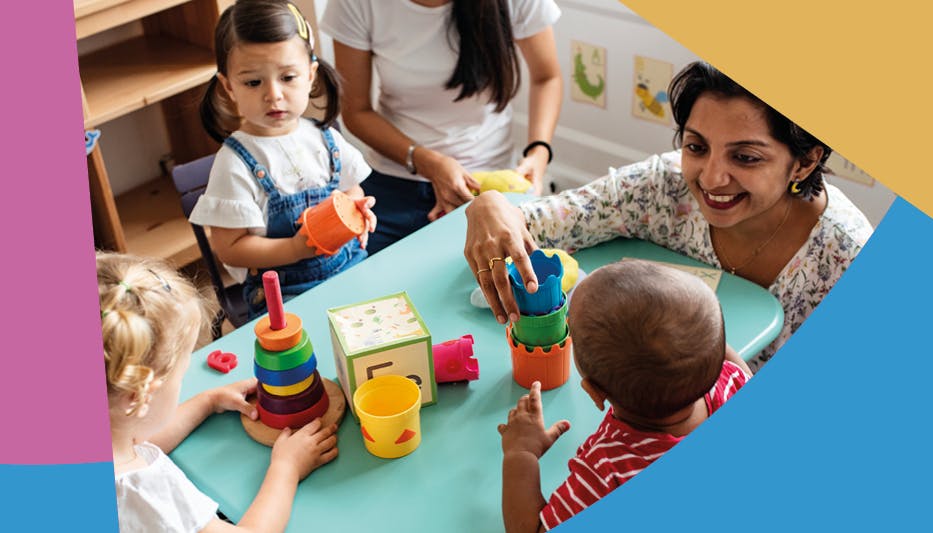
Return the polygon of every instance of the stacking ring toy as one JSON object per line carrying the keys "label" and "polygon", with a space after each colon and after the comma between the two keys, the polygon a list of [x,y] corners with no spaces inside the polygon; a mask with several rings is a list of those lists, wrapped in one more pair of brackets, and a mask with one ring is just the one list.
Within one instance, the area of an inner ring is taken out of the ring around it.
{"label": "stacking ring toy", "polygon": [[261,422],[270,427],[277,429],[282,429],[289,427],[296,429],[302,427],[317,418],[321,417],[326,413],[329,406],[329,397],[323,394],[320,401],[303,411],[285,415],[272,413],[265,409],[261,404],[257,403],[257,409]]}
{"label": "stacking ring toy", "polygon": [[270,320],[271,314],[262,317],[254,327],[254,332],[260,345],[265,349],[269,351],[285,351],[299,343],[301,339],[303,331],[302,322],[298,316],[292,313],[285,312],[284,315],[286,323],[282,329],[273,329]]}
{"label": "stacking ring toy", "polygon": [[300,341],[295,346],[283,351],[269,351],[263,348],[257,339],[254,343],[254,354],[255,362],[265,369],[279,371],[294,368],[306,362],[313,354],[313,346],[309,339],[306,331],[302,330]]}
{"label": "stacking ring toy", "polygon": [[265,389],[261,387],[257,388],[258,404],[271,413],[278,414],[287,414],[302,411],[309,408],[318,402],[324,393],[324,387],[322,379],[315,379],[313,385],[303,391],[295,395],[287,396],[278,396],[269,394]]}
{"label": "stacking ring toy", "polygon": [[283,386],[296,384],[306,379],[316,371],[317,362],[316,357],[312,354],[310,358],[304,363],[296,367],[286,370],[278,371],[265,369],[254,361],[254,373],[258,380],[263,383],[275,386]]}
{"label": "stacking ring toy", "polygon": [[315,380],[316,372],[313,373],[306,379],[292,385],[282,386],[276,386],[263,383],[262,382],[261,387],[270,394],[278,396],[289,396],[297,394],[303,391],[311,386]]}

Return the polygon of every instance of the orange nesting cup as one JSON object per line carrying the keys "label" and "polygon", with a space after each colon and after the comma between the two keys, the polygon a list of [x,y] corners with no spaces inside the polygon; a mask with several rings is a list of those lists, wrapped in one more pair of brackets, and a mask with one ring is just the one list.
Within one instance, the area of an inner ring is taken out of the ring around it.
{"label": "orange nesting cup", "polygon": [[332,195],[320,203],[305,210],[297,221],[301,226],[299,232],[307,236],[307,245],[315,248],[325,255],[332,255],[353,238],[364,233],[366,226],[364,218],[351,197],[339,191],[335,191]]}
{"label": "orange nesting cup", "polygon": [[569,332],[560,341],[549,346],[528,346],[516,340],[512,332],[512,324],[507,327],[506,335],[510,346],[514,380],[523,387],[530,389],[533,381],[540,381],[542,390],[547,390],[559,387],[569,379],[572,342]]}

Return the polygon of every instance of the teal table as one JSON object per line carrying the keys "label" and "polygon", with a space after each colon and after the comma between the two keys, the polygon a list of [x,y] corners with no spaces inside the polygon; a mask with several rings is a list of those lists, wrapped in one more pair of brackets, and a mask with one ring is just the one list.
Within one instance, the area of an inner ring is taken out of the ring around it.
{"label": "teal table", "polygon": [[[466,222],[462,208],[286,304],[287,310],[300,316],[313,343],[321,375],[337,381],[325,310],[405,290],[426,322],[435,343],[472,333],[481,378],[470,383],[438,384],[437,404],[421,410],[422,444],[411,455],[393,460],[378,459],[366,452],[357,422],[348,412],[338,432],[339,458],[314,472],[299,485],[288,531],[350,532],[501,531],[501,446],[496,428],[526,389],[513,382],[505,328],[497,323],[488,309],[473,308],[468,299],[476,283],[462,255]],[[268,465],[270,449],[253,441],[244,433],[238,414],[227,413],[212,416],[172,453],[172,458],[200,489],[220,503],[220,509],[237,521],[252,502]],[[724,309],[728,342],[747,360],[777,336],[784,318],[780,305],[767,291],[743,279],[724,273],[717,292]],[[565,417],[573,426],[541,460],[542,489],[546,497],[567,477],[567,462],[585,438],[595,429],[603,417],[579,386],[579,377],[574,369],[564,386],[543,393],[546,424]],[[252,376],[253,323],[248,324],[195,353],[182,390],[182,399],[213,387]],[[619,239],[574,254],[585,272],[626,256],[701,266],[698,262],[645,242]],[[206,355],[215,348],[238,354],[239,366],[225,376],[206,366]]]}

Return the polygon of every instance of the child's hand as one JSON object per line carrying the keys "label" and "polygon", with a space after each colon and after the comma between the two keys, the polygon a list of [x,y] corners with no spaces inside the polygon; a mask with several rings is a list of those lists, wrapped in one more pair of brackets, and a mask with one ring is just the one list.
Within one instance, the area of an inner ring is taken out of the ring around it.
{"label": "child's hand", "polygon": [[369,234],[375,231],[377,221],[376,217],[371,208],[377,203],[375,198],[371,196],[366,196],[361,198],[354,198],[354,202],[357,208],[363,216],[366,224],[366,228],[362,234],[357,237],[359,241],[362,249],[365,249],[368,242]]}
{"label": "child's hand", "polygon": [[530,392],[519,399],[517,406],[509,411],[507,423],[498,425],[498,430],[502,438],[503,451],[506,455],[512,453],[529,452],[539,459],[560,436],[570,428],[570,423],[566,420],[558,421],[549,428],[545,430],[540,391],[540,383],[536,381],[532,385]]}
{"label": "child's hand", "polygon": [[256,408],[251,405],[246,401],[246,397],[256,392],[257,384],[257,379],[254,377],[236,382],[220,387],[208,391],[212,408],[215,413],[221,413],[227,411],[237,411],[248,416],[251,420],[256,420],[258,416]]}
{"label": "child's hand", "polygon": [[274,467],[282,467],[298,473],[299,480],[303,479],[318,467],[331,461],[338,455],[336,430],[337,426],[333,424],[327,427],[323,427],[322,420],[318,418],[294,432],[289,428],[284,429],[274,443],[270,463],[270,469]]}

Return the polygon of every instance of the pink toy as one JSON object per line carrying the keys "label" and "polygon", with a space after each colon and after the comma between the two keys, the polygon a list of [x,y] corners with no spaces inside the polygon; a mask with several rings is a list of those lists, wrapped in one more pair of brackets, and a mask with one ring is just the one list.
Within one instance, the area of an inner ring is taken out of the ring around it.
{"label": "pink toy", "polygon": [[227,373],[237,366],[237,358],[235,354],[218,350],[214,350],[207,357],[208,366],[222,373]]}
{"label": "pink toy", "polygon": [[271,270],[263,273],[262,278],[269,317],[271,330],[283,330],[287,326],[278,276],[276,272]]}
{"label": "pink toy", "polygon": [[467,380],[475,380],[479,378],[478,360],[473,355],[473,346],[474,340],[472,336],[468,334],[456,339],[433,345],[433,353],[435,377],[437,383],[451,382]]}

